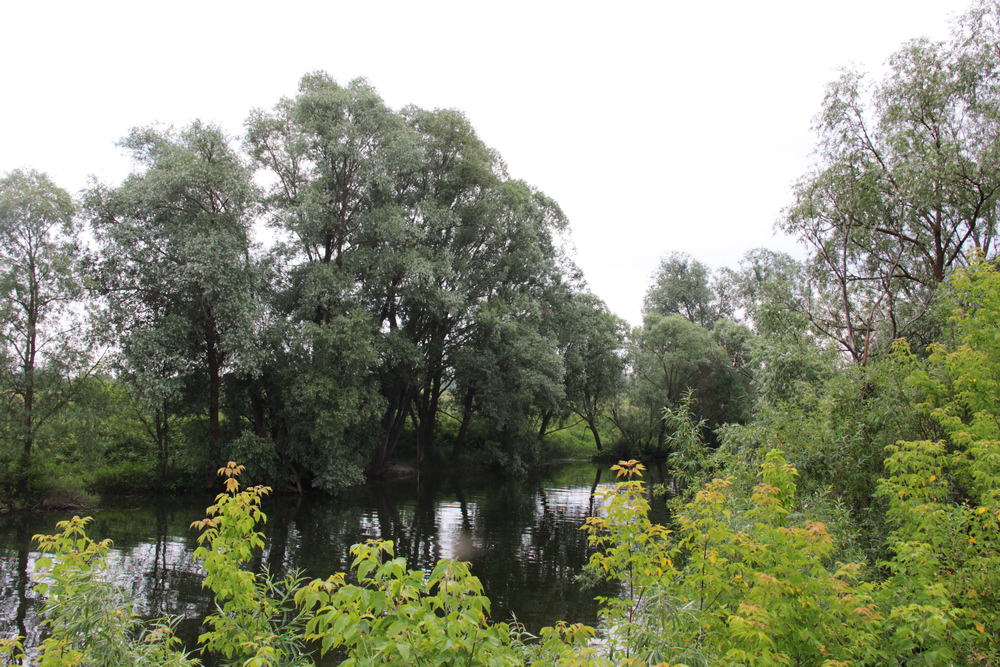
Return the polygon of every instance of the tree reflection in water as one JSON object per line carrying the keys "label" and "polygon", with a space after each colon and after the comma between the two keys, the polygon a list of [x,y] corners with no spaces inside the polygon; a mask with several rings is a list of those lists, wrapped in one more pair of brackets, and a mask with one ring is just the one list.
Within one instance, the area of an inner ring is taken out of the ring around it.
{"label": "tree reflection in water", "polygon": [[[411,568],[429,570],[440,557],[470,561],[493,604],[492,615],[497,621],[516,617],[531,632],[560,620],[595,624],[597,609],[593,596],[611,591],[583,588],[576,578],[590,554],[581,524],[600,504],[595,499],[604,475],[605,483],[613,481],[599,466],[578,462],[518,479],[483,475],[425,474],[370,483],[337,497],[273,497],[265,504],[267,547],[251,565],[278,575],[300,569],[308,577],[322,577],[350,568],[349,546],[376,536],[396,541],[396,551]],[[180,631],[187,644],[194,647],[200,621],[212,604],[191,556],[197,544],[189,523],[201,517],[212,497],[189,499],[131,499],[106,502],[101,510],[91,513],[96,518],[89,533],[96,539],[109,537],[115,542],[111,555],[119,580],[144,615],[180,614],[187,618]],[[38,603],[30,586],[36,553],[32,551],[31,535],[52,532],[62,513],[0,517],[0,636],[27,635],[30,646],[39,643]]]}

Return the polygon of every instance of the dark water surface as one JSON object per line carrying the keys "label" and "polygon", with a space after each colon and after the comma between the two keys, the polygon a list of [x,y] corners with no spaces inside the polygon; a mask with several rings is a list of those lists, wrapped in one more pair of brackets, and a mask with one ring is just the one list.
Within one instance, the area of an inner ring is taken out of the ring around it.
{"label": "dark water surface", "polygon": [[[455,474],[422,475],[366,484],[335,498],[276,496],[265,501],[267,546],[255,565],[278,574],[301,569],[307,577],[323,577],[350,568],[349,546],[376,537],[395,540],[397,556],[405,557],[410,568],[428,571],[440,557],[470,561],[492,603],[492,617],[497,620],[516,618],[531,632],[560,620],[595,624],[597,609],[593,597],[609,590],[586,589],[575,579],[590,554],[581,525],[600,503],[599,486],[614,481],[606,466],[574,462],[515,479],[483,475]],[[183,615],[181,635],[191,647],[212,599],[201,586],[202,574],[191,556],[197,545],[191,522],[202,517],[213,496],[107,499],[99,508],[85,514],[95,517],[87,533],[94,539],[112,538],[114,544],[111,557],[119,581],[144,615]],[[34,568],[33,534],[55,532],[55,524],[73,513],[47,513],[0,516],[0,636],[27,635],[29,647],[39,643],[38,611],[40,604],[31,587]],[[654,519],[663,520],[662,509]]]}

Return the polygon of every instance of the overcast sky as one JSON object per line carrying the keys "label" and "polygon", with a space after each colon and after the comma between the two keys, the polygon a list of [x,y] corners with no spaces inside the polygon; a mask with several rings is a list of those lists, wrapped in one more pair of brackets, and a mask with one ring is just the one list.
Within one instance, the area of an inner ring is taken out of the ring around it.
{"label": "overcast sky", "polygon": [[465,112],[484,140],[503,155],[512,176],[526,180],[559,201],[570,220],[575,256],[592,288],[618,314],[638,324],[642,298],[661,255],[681,250],[714,267],[735,266],[746,250],[760,246],[795,251],[794,241],[773,236],[773,224],[790,200],[790,185],[808,169],[815,140],[810,123],[837,68],[854,63],[877,76],[889,54],[914,37],[947,38],[951,19],[966,10],[969,0],[900,0],[656,2],[435,1],[195,2],[48,2],[6,2],[0,10],[0,173],[25,166],[49,173],[58,184],[76,193],[91,175],[116,184],[131,167],[115,143],[130,127],[157,122],[181,126],[196,118],[215,122],[237,137],[249,111],[295,94],[298,79],[306,72],[323,69],[343,83],[360,76],[368,78],[391,107],[457,108]]}

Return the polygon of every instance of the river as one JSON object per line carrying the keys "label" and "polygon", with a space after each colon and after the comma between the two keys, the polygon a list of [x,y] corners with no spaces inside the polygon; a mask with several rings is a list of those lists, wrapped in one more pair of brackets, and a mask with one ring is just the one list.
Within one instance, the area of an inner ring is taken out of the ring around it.
{"label": "river", "polygon": [[[469,561],[492,602],[492,617],[497,620],[516,619],[532,632],[558,621],[597,623],[596,595],[610,592],[583,587],[576,578],[590,554],[581,524],[600,505],[599,488],[614,481],[606,466],[579,462],[549,467],[525,477],[506,478],[485,474],[421,474],[368,483],[338,496],[272,497],[265,502],[267,546],[253,565],[280,574],[300,569],[307,577],[324,577],[350,567],[349,546],[377,536],[395,541],[397,555],[406,558],[409,567],[428,571],[440,557]],[[95,517],[88,534],[95,539],[112,538],[111,558],[117,580],[144,616],[183,615],[180,633],[191,648],[212,600],[202,587],[200,567],[192,559],[198,533],[189,527],[212,501],[211,495],[179,497],[105,499],[97,509],[80,513]],[[73,513],[47,513],[0,515],[0,636],[25,635],[29,646],[37,646],[41,635],[38,620],[40,603],[32,588],[35,553],[31,539],[34,534],[55,532],[55,523]],[[656,520],[665,519],[662,499],[655,502]]]}

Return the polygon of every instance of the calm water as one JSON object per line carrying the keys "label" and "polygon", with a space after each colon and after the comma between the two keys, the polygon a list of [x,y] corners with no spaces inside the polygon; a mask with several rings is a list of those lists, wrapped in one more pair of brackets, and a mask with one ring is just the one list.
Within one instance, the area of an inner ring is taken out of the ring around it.
{"label": "calm water", "polygon": [[[575,579],[589,555],[585,534],[579,528],[599,503],[594,491],[614,480],[604,466],[576,462],[520,479],[462,475],[421,476],[367,484],[339,497],[276,497],[265,502],[267,547],[254,565],[279,574],[300,569],[309,577],[324,577],[350,567],[349,546],[376,536],[396,541],[396,555],[406,557],[409,567],[427,570],[441,557],[470,561],[493,604],[492,618],[505,621],[514,616],[532,632],[560,620],[595,624],[597,608],[593,596],[609,592],[583,588]],[[89,514],[95,517],[88,534],[95,539],[111,538],[115,544],[111,555],[119,582],[137,603],[140,613],[150,616],[169,614],[185,617],[180,633],[191,646],[212,600],[201,587],[201,574],[191,555],[196,546],[196,534],[188,525],[203,516],[212,496],[204,497],[108,500]],[[0,516],[0,636],[27,635],[30,647],[39,643],[38,601],[33,592],[31,578],[37,553],[32,550],[31,535],[54,532],[55,523],[72,513]],[[658,514],[655,520],[663,520],[661,500]],[[661,481],[653,471],[651,482]]]}

